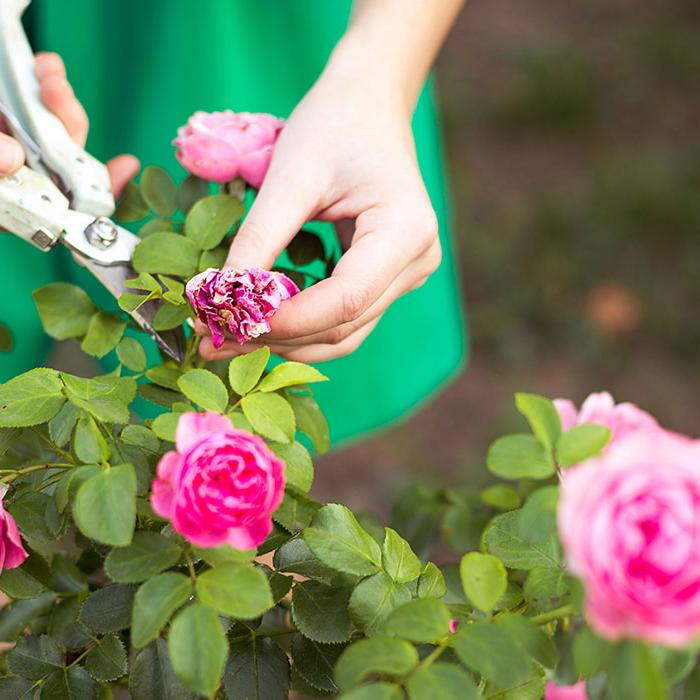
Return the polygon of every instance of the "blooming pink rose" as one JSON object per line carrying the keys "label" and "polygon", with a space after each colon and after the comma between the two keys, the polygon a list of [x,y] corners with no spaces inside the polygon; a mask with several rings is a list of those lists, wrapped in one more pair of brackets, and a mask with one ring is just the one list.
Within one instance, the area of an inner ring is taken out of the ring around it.
{"label": "blooming pink rose", "polygon": [[700,442],[658,430],[629,436],[618,440],[604,453],[569,470],[562,484],[558,512],[558,526],[569,569],[583,580],[586,595],[586,613],[592,628],[602,636],[613,640],[627,636],[675,646],[684,645],[700,635]]}
{"label": "blooming pink rose", "polygon": [[245,271],[238,271],[231,268],[220,270],[210,268],[190,279],[186,286],[186,292],[189,300],[200,320],[209,327],[214,347],[219,348],[224,343],[224,331],[230,332],[240,344],[270,331],[269,319],[277,310],[282,302],[299,292],[297,285],[284,274],[252,268]]}
{"label": "blooming pink rose", "polygon": [[585,681],[581,681],[571,686],[559,686],[551,680],[546,685],[543,700],[587,700],[587,695],[585,685]]}
{"label": "blooming pink rose", "polygon": [[197,547],[215,547],[226,543],[240,550],[253,549],[263,542],[272,529],[271,515],[280,504],[284,494],[284,464],[259,437],[234,428],[226,417],[213,413],[185,413],[179,418],[176,434],[176,451],[167,452],[160,460],[152,489],[151,505],[158,515],[171,521],[172,527]]}
{"label": "blooming pink rose", "polygon": [[610,429],[612,433],[608,446],[625,436],[642,431],[650,431],[661,430],[660,426],[652,416],[631,403],[625,403],[615,404],[613,397],[606,391],[589,395],[578,412],[575,406],[570,400],[562,399],[555,399],[554,403],[560,417],[563,429],[568,430],[575,426],[590,423],[602,424]]}
{"label": "blooming pink rose", "polygon": [[259,188],[268,169],[274,145],[285,121],[265,113],[237,113],[227,110],[222,112],[207,113],[202,111],[195,112],[184,126],[180,127],[173,143],[177,148],[176,156],[185,169],[191,173],[205,179],[223,183],[240,176],[253,187]]}
{"label": "blooming pink rose", "polygon": [[22,544],[21,538],[15,521],[11,514],[5,510],[2,500],[7,490],[7,485],[3,485],[0,495],[0,573],[4,570],[18,567],[24,562],[28,555]]}

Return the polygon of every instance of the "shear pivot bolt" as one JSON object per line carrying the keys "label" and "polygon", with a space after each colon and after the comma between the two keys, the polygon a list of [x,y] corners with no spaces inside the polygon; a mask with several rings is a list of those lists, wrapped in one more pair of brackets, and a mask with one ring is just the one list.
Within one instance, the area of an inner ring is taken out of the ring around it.
{"label": "shear pivot bolt", "polygon": [[109,247],[116,241],[118,234],[117,228],[112,221],[105,217],[99,217],[85,229],[85,234],[88,241],[94,246],[101,249],[105,249]]}

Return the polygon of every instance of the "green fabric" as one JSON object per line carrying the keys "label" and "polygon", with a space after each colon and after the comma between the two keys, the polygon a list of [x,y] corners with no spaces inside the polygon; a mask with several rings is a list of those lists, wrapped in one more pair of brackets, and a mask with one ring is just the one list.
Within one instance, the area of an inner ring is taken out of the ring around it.
{"label": "green fabric", "polygon": [[[114,3],[90,0],[34,0],[30,19],[35,48],[60,52],[74,87],[92,119],[88,149],[103,161],[120,152],[133,152],[146,164],[153,163],[167,167],[179,181],[183,175],[169,142],[194,110],[266,111],[286,117],[320,73],[331,50],[346,26],[350,3],[339,0],[126,0]],[[315,391],[329,419],[334,442],[358,436],[388,424],[412,410],[457,371],[465,356],[465,336],[450,238],[438,125],[428,86],[421,97],[413,120],[419,161],[438,218],[445,255],[442,266],[423,287],[394,303],[365,344],[351,356],[319,365],[332,381]],[[47,349],[29,293],[39,284],[68,275],[86,286],[97,302],[105,298],[89,276],[57,254],[43,255],[11,237],[0,237],[0,262],[13,299],[4,303],[0,319],[13,328],[18,346],[13,355],[0,358],[0,374],[6,377],[39,363]],[[332,229],[322,224],[316,228],[331,242]]]}

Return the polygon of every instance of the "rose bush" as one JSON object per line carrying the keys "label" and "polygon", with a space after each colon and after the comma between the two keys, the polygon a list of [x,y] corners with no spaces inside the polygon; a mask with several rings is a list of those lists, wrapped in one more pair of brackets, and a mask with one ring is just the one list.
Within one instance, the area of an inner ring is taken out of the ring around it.
{"label": "rose bush", "polygon": [[[578,412],[572,403],[519,393],[515,401],[530,430],[499,438],[490,446],[485,463],[496,480],[482,490],[412,485],[396,501],[389,522],[312,498],[313,454],[329,449],[328,428],[309,386],[326,378],[315,368],[293,362],[273,363],[265,346],[225,363],[205,365],[190,334],[183,363],[149,354],[128,315],[101,310],[77,287],[61,283],[38,289],[34,296],[45,329],[53,338],[78,340],[83,351],[108,363],[108,373],[88,378],[39,367],[0,385],[0,588],[10,599],[0,610],[0,639],[4,644],[0,699],[79,700],[129,696],[136,700],[179,700],[340,696],[345,700],[583,700],[695,700],[700,697],[698,563],[700,448],[694,439],[666,432],[649,414],[604,394],[591,395]],[[185,292],[188,280],[195,305],[216,332],[238,333],[245,323],[219,324],[223,311],[236,315],[238,274],[216,274],[245,209],[240,198],[191,176],[178,187],[162,169],[150,167],[128,188],[118,210],[121,218],[139,223],[142,240],[133,256],[137,274],[118,304],[127,312],[154,298],[163,301],[153,325],[164,331],[196,316]],[[305,282],[307,263],[332,267],[332,256],[306,235],[306,248],[289,248],[286,274]],[[283,293],[266,286],[283,278],[260,272],[264,292],[254,303],[284,303]]]}

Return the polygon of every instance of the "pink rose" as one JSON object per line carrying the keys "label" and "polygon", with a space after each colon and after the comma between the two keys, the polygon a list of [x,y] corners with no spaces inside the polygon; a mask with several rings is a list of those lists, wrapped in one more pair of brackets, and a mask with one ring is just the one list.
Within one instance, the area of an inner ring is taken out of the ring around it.
{"label": "pink rose", "polygon": [[21,538],[15,521],[11,514],[5,510],[2,500],[7,490],[7,485],[0,486],[0,573],[4,570],[18,567],[25,561],[28,555],[22,544]]}
{"label": "pink rose", "polygon": [[185,413],[179,418],[176,434],[176,451],[167,452],[159,462],[152,490],[151,505],[158,515],[171,521],[172,527],[197,547],[215,547],[226,543],[240,550],[253,549],[263,542],[272,529],[271,515],[280,504],[284,494],[284,464],[259,437],[234,428],[226,417],[213,413]]}
{"label": "pink rose", "polygon": [[700,442],[658,430],[620,438],[603,454],[569,470],[562,484],[558,512],[558,526],[569,569],[583,580],[586,594],[586,613],[591,626],[602,636],[613,640],[628,636],[674,646],[685,645],[700,634]]}
{"label": "pink rose", "polygon": [[631,403],[625,403],[615,404],[613,397],[606,391],[589,395],[578,412],[575,406],[570,400],[562,399],[554,400],[564,431],[568,430],[575,426],[590,423],[602,424],[610,429],[612,434],[608,447],[615,441],[630,434],[642,431],[649,431],[662,430],[657,422],[652,416]]}
{"label": "pink rose", "polygon": [[587,695],[585,685],[585,681],[581,681],[571,686],[559,686],[551,680],[545,687],[543,700],[587,700]]}
{"label": "pink rose", "polygon": [[265,271],[254,267],[244,271],[238,271],[231,268],[220,270],[210,268],[191,279],[186,286],[186,292],[189,300],[200,320],[209,327],[214,347],[219,348],[224,343],[224,331],[230,332],[240,344],[270,331],[269,319],[278,309],[282,301],[289,299],[300,290],[285,274]]}
{"label": "pink rose", "polygon": [[265,113],[237,113],[227,111],[207,113],[202,111],[195,112],[184,126],[180,127],[173,143],[177,148],[176,156],[183,167],[191,173],[205,179],[223,183],[240,176],[253,187],[259,188],[268,169],[274,145],[285,121]]}

